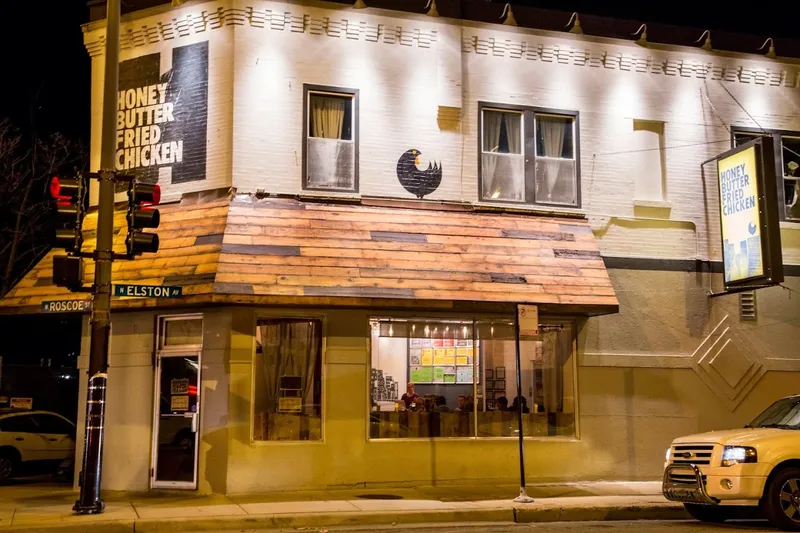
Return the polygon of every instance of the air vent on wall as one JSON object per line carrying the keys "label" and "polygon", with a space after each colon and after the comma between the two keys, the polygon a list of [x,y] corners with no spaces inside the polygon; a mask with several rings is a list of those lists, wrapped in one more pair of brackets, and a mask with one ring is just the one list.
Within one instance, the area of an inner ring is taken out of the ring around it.
{"label": "air vent on wall", "polygon": [[756,320],[757,316],[755,291],[740,292],[739,300],[740,314],[740,319],[751,321]]}

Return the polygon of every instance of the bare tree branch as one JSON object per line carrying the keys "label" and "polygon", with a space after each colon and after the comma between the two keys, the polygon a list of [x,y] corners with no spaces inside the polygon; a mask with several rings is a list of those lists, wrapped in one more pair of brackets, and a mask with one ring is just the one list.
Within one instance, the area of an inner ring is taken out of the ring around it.
{"label": "bare tree branch", "polygon": [[14,284],[50,247],[52,228],[52,207],[48,192],[50,178],[60,172],[72,172],[73,168],[84,169],[87,154],[82,146],[58,133],[46,139],[36,138],[27,142],[9,121],[0,119],[0,272],[2,276],[0,283],[0,296],[6,294]]}

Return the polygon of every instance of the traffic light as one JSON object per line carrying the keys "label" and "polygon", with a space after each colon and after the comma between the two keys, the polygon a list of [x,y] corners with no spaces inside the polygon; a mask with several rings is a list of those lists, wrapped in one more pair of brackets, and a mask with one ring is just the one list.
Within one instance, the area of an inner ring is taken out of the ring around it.
{"label": "traffic light", "polygon": [[135,179],[130,179],[128,193],[128,207],[127,216],[128,232],[126,240],[127,255],[131,257],[145,253],[156,253],[160,245],[157,233],[146,233],[141,230],[158,228],[160,221],[159,211],[151,206],[159,205],[161,193],[159,185],[137,183]]}
{"label": "traffic light", "polygon": [[79,253],[82,245],[82,223],[89,206],[89,175],[80,173],[76,178],[65,178],[53,177],[50,183],[50,194],[56,202],[56,228],[54,242],[54,246],[65,250],[70,253]]}

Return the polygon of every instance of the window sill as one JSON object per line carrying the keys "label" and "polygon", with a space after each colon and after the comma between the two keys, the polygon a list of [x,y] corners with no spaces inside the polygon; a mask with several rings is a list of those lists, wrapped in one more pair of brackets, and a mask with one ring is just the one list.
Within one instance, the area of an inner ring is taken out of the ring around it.
{"label": "window sill", "polygon": [[562,207],[506,202],[498,202],[480,201],[473,204],[476,211],[495,211],[511,213],[515,212],[535,215],[550,216],[565,216],[573,218],[586,218],[586,214],[581,209],[581,207]]}
{"label": "window sill", "polygon": [[[495,441],[518,442],[519,436],[498,436],[496,437],[420,437],[402,438],[398,437],[386,438],[369,438],[367,442],[374,443],[395,443],[402,442],[415,443],[422,442],[429,443],[432,441],[463,442],[484,442]],[[573,443],[581,443],[580,439],[575,436],[523,436],[523,440],[527,441],[546,442]]]}
{"label": "window sill", "polygon": [[780,229],[795,230],[800,230],[800,221],[780,221],[779,225]]}
{"label": "window sill", "polygon": [[671,209],[672,206],[670,202],[666,201],[652,200],[634,199],[633,204],[634,207],[648,208],[655,209]]}

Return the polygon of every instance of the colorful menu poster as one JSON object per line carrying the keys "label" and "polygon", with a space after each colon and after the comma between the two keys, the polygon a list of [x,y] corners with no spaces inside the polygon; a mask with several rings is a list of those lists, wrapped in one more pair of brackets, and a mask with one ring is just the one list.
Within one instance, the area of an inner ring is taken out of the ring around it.
{"label": "colorful menu poster", "polygon": [[417,349],[411,349],[410,352],[410,365],[414,366],[418,366],[421,365],[421,350]]}
{"label": "colorful menu poster", "polygon": [[431,383],[433,380],[433,368],[429,367],[411,367],[411,381],[414,383]]}
{"label": "colorful menu poster", "polygon": [[459,383],[473,383],[473,367],[458,367],[456,375],[457,376],[456,381]]}
{"label": "colorful menu poster", "polygon": [[430,348],[422,349],[421,358],[421,366],[431,366],[433,363],[433,350]]}
{"label": "colorful menu poster", "polygon": [[413,347],[422,347],[423,345],[423,339],[419,338],[411,338],[410,341],[410,346]]}
{"label": "colorful menu poster", "polygon": [[469,347],[461,347],[457,348],[457,355],[465,355],[465,356],[473,354],[473,350],[471,346]]}
{"label": "colorful menu poster", "polygon": [[446,350],[442,348],[435,348],[434,351],[434,365],[442,365],[446,364],[445,362]]}
{"label": "colorful menu poster", "polygon": [[465,366],[469,364],[468,360],[468,356],[458,356],[456,359],[456,364],[460,366]]}
{"label": "colorful menu poster", "polygon": [[453,339],[443,339],[443,343],[442,345],[446,347],[450,347],[455,346],[455,340]]}
{"label": "colorful menu poster", "polygon": [[444,368],[442,367],[433,367],[433,382],[436,383],[443,383],[444,381]]}
{"label": "colorful menu poster", "polygon": [[445,374],[444,377],[444,383],[448,384],[452,384],[456,383],[456,375],[454,374]]}
{"label": "colorful menu poster", "polygon": [[432,346],[436,348],[437,347],[442,347],[444,346],[443,341],[442,339],[432,339]]}

